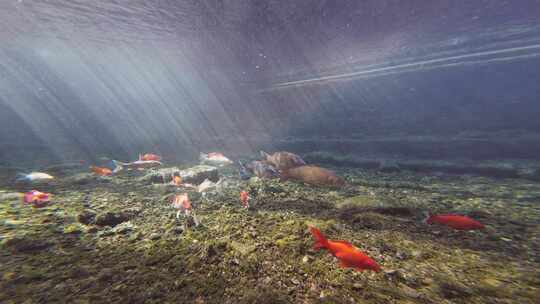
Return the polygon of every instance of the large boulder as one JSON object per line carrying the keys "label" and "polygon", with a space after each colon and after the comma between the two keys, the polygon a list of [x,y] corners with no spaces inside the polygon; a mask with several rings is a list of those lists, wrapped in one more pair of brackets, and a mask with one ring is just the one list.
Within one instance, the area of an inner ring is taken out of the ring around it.
{"label": "large boulder", "polygon": [[199,165],[186,169],[180,169],[176,167],[158,169],[154,169],[150,170],[147,174],[140,178],[141,182],[152,183],[168,183],[172,181],[173,176],[177,175],[182,178],[182,182],[187,183],[195,184],[197,185],[201,183],[206,179],[211,180],[209,181],[217,182],[219,178],[218,175],[218,168],[216,167],[204,165]]}

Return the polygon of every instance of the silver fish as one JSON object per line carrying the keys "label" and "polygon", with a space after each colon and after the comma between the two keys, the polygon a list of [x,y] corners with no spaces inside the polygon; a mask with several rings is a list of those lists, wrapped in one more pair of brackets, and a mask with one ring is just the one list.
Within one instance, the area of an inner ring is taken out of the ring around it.
{"label": "silver fish", "polygon": [[215,183],[209,180],[210,179],[206,179],[197,187],[197,191],[201,193],[203,193],[211,191],[215,189],[220,186],[223,180],[221,179],[217,182]]}
{"label": "silver fish", "polygon": [[113,173],[116,173],[123,170],[125,167],[129,170],[134,170],[152,168],[157,167],[162,165],[162,163],[158,161],[148,160],[150,161],[140,160],[139,158],[139,160],[132,162],[127,163],[121,162],[114,160],[112,160],[114,166]]}
{"label": "silver fish", "polygon": [[200,163],[203,164],[214,166],[223,166],[228,165],[233,163],[233,162],[222,154],[221,153],[217,153],[212,153],[204,154],[206,153],[200,153]]}
{"label": "silver fish", "polygon": [[32,182],[39,181],[45,181],[54,179],[54,177],[46,173],[40,172],[31,172],[27,174],[21,173],[17,174],[17,181],[28,181]]}

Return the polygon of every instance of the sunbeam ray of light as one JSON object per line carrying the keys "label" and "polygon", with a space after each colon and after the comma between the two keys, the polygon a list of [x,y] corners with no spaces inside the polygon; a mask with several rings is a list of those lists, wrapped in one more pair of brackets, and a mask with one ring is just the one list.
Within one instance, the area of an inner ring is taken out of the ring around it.
{"label": "sunbeam ray of light", "polygon": [[[378,76],[431,69],[442,68],[454,66],[487,63],[501,61],[506,61],[537,57],[540,53],[536,53],[510,56],[503,56],[495,58],[490,58],[473,61],[468,61],[471,59],[497,55],[503,55],[520,52],[529,51],[535,51],[540,50],[540,44],[535,44],[531,45],[471,53],[427,60],[415,61],[403,64],[363,70],[347,73],[337,74],[307,79],[278,83],[272,86],[269,90],[287,87],[300,86],[317,83],[363,77]],[[458,62],[451,62],[457,60],[463,60]]]}

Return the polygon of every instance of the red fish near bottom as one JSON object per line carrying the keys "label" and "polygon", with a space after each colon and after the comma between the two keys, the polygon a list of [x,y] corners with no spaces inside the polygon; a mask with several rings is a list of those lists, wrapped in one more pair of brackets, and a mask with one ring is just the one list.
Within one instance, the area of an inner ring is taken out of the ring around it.
{"label": "red fish near bottom", "polygon": [[142,155],[143,154],[139,154],[139,160],[148,161],[161,161],[162,157],[155,154],[149,153],[146,154]]}
{"label": "red fish near bottom", "polygon": [[50,201],[51,195],[50,193],[45,193],[35,190],[33,190],[26,193],[25,194],[23,198],[23,202],[27,204],[32,204],[32,206],[38,208],[46,206]]}
{"label": "red fish near bottom", "polygon": [[472,230],[483,229],[486,227],[479,222],[472,219],[466,216],[451,214],[433,215],[429,215],[429,213],[426,213],[426,219],[423,221],[428,224],[436,223],[445,225],[457,230]]}
{"label": "red fish near bottom", "polygon": [[247,191],[241,191],[240,196],[240,198],[244,208],[247,209],[249,208],[249,203],[250,197]]}
{"label": "red fish near bottom", "polygon": [[341,240],[329,240],[324,236],[320,230],[314,227],[309,227],[316,240],[314,247],[316,250],[321,249],[326,249],[340,261],[340,266],[344,268],[353,268],[359,271],[367,270],[371,270],[378,272],[382,269],[375,261],[349,242]]}

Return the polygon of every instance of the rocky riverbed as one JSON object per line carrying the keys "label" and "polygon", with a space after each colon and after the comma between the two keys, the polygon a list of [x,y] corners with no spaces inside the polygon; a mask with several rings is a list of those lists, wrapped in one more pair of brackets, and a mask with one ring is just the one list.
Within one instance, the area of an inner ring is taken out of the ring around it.
{"label": "rocky riverbed", "polygon": [[[321,188],[290,182],[256,179],[241,181],[232,168],[218,170],[225,185],[204,195],[193,190],[147,181],[142,173],[130,173],[113,177],[97,177],[74,169],[65,171],[52,183],[34,187],[53,194],[53,202],[49,207],[35,208],[21,204],[18,194],[32,187],[10,183],[11,171],[0,175],[0,268],[2,279],[0,285],[0,302],[5,303],[287,303],[536,303],[540,296],[540,182],[520,178],[502,178],[393,170],[339,167],[334,169],[348,181],[348,186],[342,189]],[[376,260],[384,269],[379,273],[342,269],[330,254],[312,250],[313,240],[307,225],[317,225],[329,238],[349,240]],[[422,212],[426,210],[436,213],[459,213],[468,215],[488,226],[484,231],[462,232],[439,226],[422,224]],[[175,192],[189,192],[193,205],[202,224],[198,227],[184,227],[182,220],[177,218],[169,200]],[[251,209],[243,209],[238,196],[243,189],[252,196]]]}

